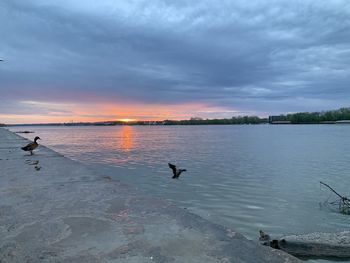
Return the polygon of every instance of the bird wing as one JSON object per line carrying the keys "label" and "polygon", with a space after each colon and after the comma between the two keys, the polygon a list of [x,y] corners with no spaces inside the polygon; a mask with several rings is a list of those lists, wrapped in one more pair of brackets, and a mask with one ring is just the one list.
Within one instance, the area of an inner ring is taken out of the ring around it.
{"label": "bird wing", "polygon": [[172,164],[168,163],[169,168],[172,169],[174,176],[176,175],[176,166]]}
{"label": "bird wing", "polygon": [[30,143],[27,145],[21,148],[21,149],[25,151],[29,151],[35,149],[36,147],[35,148],[35,143],[31,142],[33,143]]}

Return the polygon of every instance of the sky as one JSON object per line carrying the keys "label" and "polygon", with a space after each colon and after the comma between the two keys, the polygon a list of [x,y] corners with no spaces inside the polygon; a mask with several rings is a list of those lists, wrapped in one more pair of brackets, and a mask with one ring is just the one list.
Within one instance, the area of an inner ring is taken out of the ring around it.
{"label": "sky", "polygon": [[99,0],[0,0],[0,64],[0,123],[36,123],[130,119],[144,120],[187,119],[192,117],[213,118],[228,118],[241,115],[256,115],[262,117],[270,115],[306,111],[319,111],[350,107],[350,0],[294,0],[221,0],[186,1],[182,0]]}

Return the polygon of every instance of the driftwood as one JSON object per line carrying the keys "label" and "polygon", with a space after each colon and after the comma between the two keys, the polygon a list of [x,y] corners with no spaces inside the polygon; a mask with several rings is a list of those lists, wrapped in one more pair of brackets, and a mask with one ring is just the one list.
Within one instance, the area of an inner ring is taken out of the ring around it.
{"label": "driftwood", "polygon": [[330,186],[327,184],[320,181],[320,184],[325,186],[333,192],[338,198],[336,201],[328,202],[328,205],[337,207],[338,208],[340,213],[345,214],[350,214],[350,199],[346,197],[341,195]]}
{"label": "driftwood", "polygon": [[269,246],[273,248],[282,250],[294,256],[308,258],[308,257],[317,258],[350,258],[350,231],[346,231],[338,233],[314,233],[302,235],[294,235],[286,236],[276,239],[271,239],[270,236],[261,231],[259,240],[261,244]]}

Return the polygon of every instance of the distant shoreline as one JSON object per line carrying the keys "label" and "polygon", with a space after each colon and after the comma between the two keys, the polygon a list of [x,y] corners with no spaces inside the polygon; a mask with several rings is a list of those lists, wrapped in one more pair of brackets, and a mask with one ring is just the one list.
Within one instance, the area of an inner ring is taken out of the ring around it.
{"label": "distant shoreline", "polygon": [[0,123],[0,127],[9,126],[7,127],[20,126],[106,126],[129,125],[144,125],[148,126],[153,125],[237,125],[250,124],[248,125],[265,124],[281,125],[292,124],[296,125],[305,124],[350,124],[350,108],[341,108],[337,110],[318,112],[304,112],[282,115],[269,116],[268,118],[261,118],[257,116],[239,116],[230,118],[218,119],[205,119],[198,117],[193,117],[187,120],[181,120],[141,121],[115,121],[85,122],[50,123],[34,124],[7,124],[7,125]]}
{"label": "distant shoreline", "polygon": [[282,125],[282,126],[289,125],[293,126],[294,125],[343,125],[350,124],[350,121],[336,121],[332,122],[326,122],[314,123],[310,122],[298,123],[287,123],[279,122],[267,123],[269,122],[256,124],[252,123],[242,124],[236,123],[238,124],[222,123],[209,123],[187,124],[143,124],[127,123],[111,125],[109,124],[103,125],[105,124],[81,124],[77,123],[71,124],[11,124],[3,126],[4,127],[61,127],[95,127],[118,126],[226,126],[233,125],[231,126],[246,125]]}

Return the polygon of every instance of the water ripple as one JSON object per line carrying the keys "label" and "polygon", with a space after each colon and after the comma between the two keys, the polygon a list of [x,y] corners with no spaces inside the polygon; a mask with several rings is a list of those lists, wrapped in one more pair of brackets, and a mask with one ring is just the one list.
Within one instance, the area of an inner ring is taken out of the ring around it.
{"label": "water ripple", "polygon": [[[328,198],[329,192],[318,185],[320,180],[328,182],[344,195],[349,194],[350,182],[347,178],[350,171],[350,135],[350,126],[323,125],[295,126],[276,126],[263,125],[259,126],[179,126],[167,127],[163,126],[69,127],[31,127],[42,138],[41,142],[68,157],[96,166],[101,165],[106,172],[136,186],[142,191],[171,200],[208,219],[236,229],[252,239],[256,239],[260,228],[271,234],[283,234],[304,233],[316,231],[335,231],[349,229],[349,217],[320,209],[318,203]],[[171,180],[171,172],[167,166],[167,162],[173,162],[189,170],[178,180]]]}

